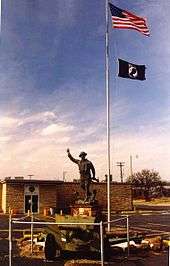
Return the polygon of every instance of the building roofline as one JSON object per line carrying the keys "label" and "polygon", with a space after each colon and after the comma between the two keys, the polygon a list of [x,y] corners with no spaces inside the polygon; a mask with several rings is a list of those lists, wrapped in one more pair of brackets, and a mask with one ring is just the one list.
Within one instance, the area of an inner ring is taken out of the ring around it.
{"label": "building roofline", "polygon": [[58,184],[62,184],[63,182],[64,181],[56,180],[50,180],[34,179],[9,179],[7,180],[1,180],[1,183],[12,184],[52,184],[50,185]]}

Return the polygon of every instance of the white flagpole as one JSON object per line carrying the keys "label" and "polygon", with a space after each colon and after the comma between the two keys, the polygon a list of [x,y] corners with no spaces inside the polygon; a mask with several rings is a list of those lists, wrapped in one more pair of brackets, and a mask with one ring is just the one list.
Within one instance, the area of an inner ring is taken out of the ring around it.
{"label": "white flagpole", "polygon": [[106,94],[107,112],[107,209],[108,215],[107,219],[108,223],[108,231],[110,231],[111,212],[110,203],[110,99],[109,80],[109,24],[108,5],[108,0],[106,0],[106,12],[106,27],[105,46],[105,53],[106,51],[105,58],[105,72],[106,70],[105,77]]}
{"label": "white flagpole", "polygon": [[0,33],[1,33],[2,19],[2,0],[0,0]]}

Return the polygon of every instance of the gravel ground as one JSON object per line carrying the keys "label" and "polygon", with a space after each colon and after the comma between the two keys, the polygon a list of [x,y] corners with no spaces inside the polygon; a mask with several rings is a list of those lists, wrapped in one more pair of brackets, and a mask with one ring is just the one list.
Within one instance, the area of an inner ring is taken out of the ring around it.
{"label": "gravel ground", "polygon": [[[104,265],[111,266],[168,266],[168,255],[166,254],[164,254],[160,256],[156,255],[148,258],[129,258],[129,260],[125,259],[115,258],[112,262],[108,263],[107,263]],[[56,266],[64,266],[64,262],[63,260],[59,260],[54,262],[47,262],[40,260],[30,260],[18,258],[14,258],[12,262],[12,266],[49,266],[47,265]],[[7,257],[6,259],[3,259],[3,261],[0,261],[0,265],[4,266],[8,266],[9,265]]]}
{"label": "gravel ground", "polygon": [[[121,257],[113,257],[112,262],[104,264],[106,265],[115,266],[168,266],[168,252],[166,249],[166,251],[159,253],[148,252],[148,253],[142,255],[142,254],[137,257],[134,255],[135,256],[130,256],[129,259]],[[65,254],[65,259],[59,259],[54,262],[47,262],[41,259],[42,260],[36,259],[30,259],[18,257],[15,257],[15,246],[13,245],[14,249],[13,253],[12,266],[42,266],[49,265],[54,266],[52,265],[59,266],[64,266],[65,262],[72,259],[76,259],[75,255],[70,256],[69,254]],[[0,243],[0,266],[8,266],[9,264],[8,249],[8,240],[1,240]]]}

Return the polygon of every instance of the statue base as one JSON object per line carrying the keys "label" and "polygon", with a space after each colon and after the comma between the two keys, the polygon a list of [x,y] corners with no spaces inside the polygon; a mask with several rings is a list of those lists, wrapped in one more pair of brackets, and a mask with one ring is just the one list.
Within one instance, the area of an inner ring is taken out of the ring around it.
{"label": "statue base", "polygon": [[96,216],[99,211],[99,206],[97,204],[93,205],[95,204],[83,203],[76,203],[70,206],[71,211],[71,215],[73,216],[90,217],[96,217]]}

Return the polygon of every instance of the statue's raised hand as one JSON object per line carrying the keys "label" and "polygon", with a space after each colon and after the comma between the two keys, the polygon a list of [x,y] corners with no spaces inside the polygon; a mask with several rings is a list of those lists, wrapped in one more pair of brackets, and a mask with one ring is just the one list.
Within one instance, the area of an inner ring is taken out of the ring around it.
{"label": "statue's raised hand", "polygon": [[70,153],[69,147],[67,150],[67,153]]}

